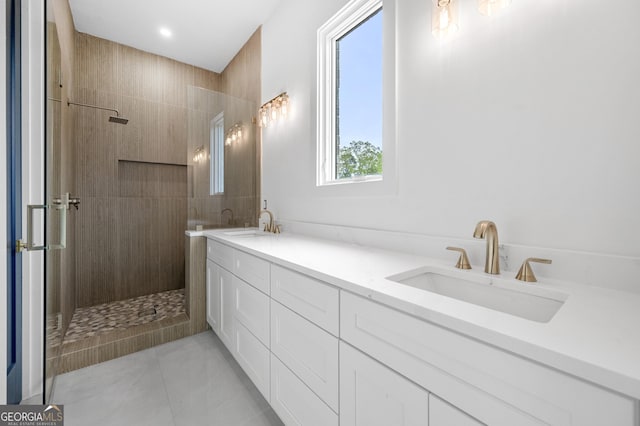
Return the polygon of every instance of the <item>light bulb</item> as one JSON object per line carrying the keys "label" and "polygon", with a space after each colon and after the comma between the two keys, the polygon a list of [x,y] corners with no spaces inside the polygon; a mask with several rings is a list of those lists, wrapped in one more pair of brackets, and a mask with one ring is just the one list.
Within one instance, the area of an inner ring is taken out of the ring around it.
{"label": "light bulb", "polygon": [[264,106],[261,111],[261,121],[262,127],[266,127],[268,126],[269,118],[267,106]]}
{"label": "light bulb", "polygon": [[458,30],[458,12],[457,0],[435,0],[435,5],[432,14],[432,33],[437,38],[444,38],[452,34]]}
{"label": "light bulb", "polygon": [[289,103],[287,95],[284,95],[282,100],[281,102],[281,106],[280,111],[281,109],[281,114],[283,117],[287,117],[288,113],[288,103]]}
{"label": "light bulb", "polygon": [[241,128],[238,128],[237,133],[237,138],[240,139],[242,138],[242,132]]}
{"label": "light bulb", "polygon": [[440,22],[439,23],[439,28],[444,29],[448,28],[449,24],[449,15],[448,10],[447,8],[443,8],[440,12],[439,14],[439,18]]}
{"label": "light bulb", "polygon": [[271,107],[271,121],[276,121],[278,117],[278,109],[279,109],[277,105],[275,105]]}

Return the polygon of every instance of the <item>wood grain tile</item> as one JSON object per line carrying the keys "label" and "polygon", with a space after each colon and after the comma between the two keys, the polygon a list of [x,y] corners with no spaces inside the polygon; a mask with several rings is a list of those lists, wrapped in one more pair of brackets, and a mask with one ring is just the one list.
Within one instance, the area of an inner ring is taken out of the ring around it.
{"label": "wood grain tile", "polygon": [[183,164],[187,164],[187,126],[188,122],[187,115],[187,108],[168,104],[161,104],[159,107],[159,112],[156,125],[158,126],[159,138],[158,138],[154,161],[162,163]]}
{"label": "wood grain tile", "polygon": [[154,102],[160,102],[162,98],[162,92],[159,88],[158,63],[160,57],[143,51],[119,44],[117,46],[117,91],[121,94]]}
{"label": "wood grain tile", "polygon": [[122,114],[129,119],[128,124],[119,128],[120,133],[118,141],[118,159],[122,160],[143,161],[156,161],[158,157],[157,153],[160,127],[158,125],[160,103],[124,95],[120,95]]}
{"label": "wood grain tile", "polygon": [[217,73],[197,67],[193,67],[194,75],[194,81],[193,85],[196,87],[200,87],[208,90],[215,91],[221,91],[221,75]]}
{"label": "wood grain tile", "polygon": [[160,97],[160,101],[164,104],[185,108],[187,107],[187,92],[186,88],[194,83],[194,67],[165,57],[158,56],[157,61],[158,85]]}
{"label": "wood grain tile", "polygon": [[76,305],[80,307],[103,303],[114,300],[116,296],[116,290],[114,285],[117,281],[119,241],[117,231],[118,223],[118,206],[114,198],[105,198],[83,197],[81,203],[81,209],[69,213],[77,218],[77,242],[80,249],[76,251],[77,261],[77,277],[78,283],[76,294]]}
{"label": "wood grain tile", "polygon": [[86,34],[82,33],[76,33],[75,42],[75,84],[75,89],[90,89],[111,92],[115,92],[117,81],[117,44],[113,42]]}
{"label": "wood grain tile", "polygon": [[185,298],[187,313],[191,321],[190,332],[193,334],[206,330],[207,326],[206,317],[206,237],[191,237],[185,236],[186,251],[185,256],[187,266],[185,288]]}

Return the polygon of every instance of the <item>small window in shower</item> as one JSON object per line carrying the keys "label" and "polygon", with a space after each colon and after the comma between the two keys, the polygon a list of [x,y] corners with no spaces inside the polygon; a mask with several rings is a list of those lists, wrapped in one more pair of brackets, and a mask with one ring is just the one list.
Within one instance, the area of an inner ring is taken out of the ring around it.
{"label": "small window in shower", "polygon": [[224,136],[224,113],[220,113],[211,121],[210,132],[210,151],[211,155],[210,168],[210,195],[216,195],[223,194],[224,192]]}

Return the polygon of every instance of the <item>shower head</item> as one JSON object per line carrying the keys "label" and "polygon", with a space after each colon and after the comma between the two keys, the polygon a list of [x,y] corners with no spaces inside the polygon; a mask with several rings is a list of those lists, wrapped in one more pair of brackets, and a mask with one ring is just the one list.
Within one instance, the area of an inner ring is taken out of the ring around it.
{"label": "shower head", "polygon": [[67,105],[69,106],[74,105],[89,108],[115,112],[116,116],[110,116],[108,121],[114,123],[126,125],[129,120],[125,118],[120,116],[118,109],[109,108],[93,105],[74,102],[67,100]]}
{"label": "shower head", "polygon": [[109,122],[126,125],[127,124],[129,120],[123,117],[117,116],[113,116],[113,115],[109,117]]}

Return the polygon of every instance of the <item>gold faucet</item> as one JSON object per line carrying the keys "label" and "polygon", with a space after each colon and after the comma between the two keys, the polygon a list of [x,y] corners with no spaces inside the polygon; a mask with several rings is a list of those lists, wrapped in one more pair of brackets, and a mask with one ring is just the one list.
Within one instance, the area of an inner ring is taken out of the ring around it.
{"label": "gold faucet", "polygon": [[258,217],[258,221],[265,212],[269,215],[269,223],[264,226],[264,232],[280,233],[280,226],[275,224],[274,219],[273,213],[265,208],[265,209],[261,210]]}
{"label": "gold faucet", "polygon": [[552,260],[548,259],[534,258],[527,258],[523,263],[521,267],[516,276],[516,279],[527,282],[538,282],[529,263],[530,262],[534,262],[547,264],[551,264]]}
{"label": "gold faucet", "polygon": [[484,272],[497,275],[500,274],[499,258],[498,234],[496,224],[490,221],[484,220],[477,223],[473,236],[480,239],[484,238],[487,242],[486,247],[486,259]]}

